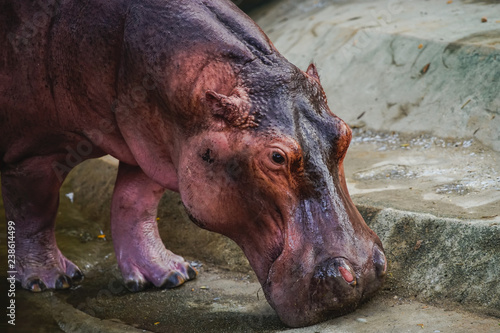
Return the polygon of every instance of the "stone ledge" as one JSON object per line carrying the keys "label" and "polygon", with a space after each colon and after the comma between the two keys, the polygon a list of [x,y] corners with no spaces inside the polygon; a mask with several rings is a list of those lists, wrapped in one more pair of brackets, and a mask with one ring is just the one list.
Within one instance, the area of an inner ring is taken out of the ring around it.
{"label": "stone ledge", "polygon": [[[500,266],[498,262],[500,255],[500,223],[480,220],[462,220],[446,218],[438,218],[430,214],[416,213],[385,208],[379,211],[374,217],[367,219],[371,227],[379,236],[385,247],[389,265],[388,287],[394,292],[398,294],[437,304],[452,302],[462,305],[468,309],[481,309],[482,313],[500,316]],[[373,207],[359,207],[364,217],[368,211],[373,211]]]}

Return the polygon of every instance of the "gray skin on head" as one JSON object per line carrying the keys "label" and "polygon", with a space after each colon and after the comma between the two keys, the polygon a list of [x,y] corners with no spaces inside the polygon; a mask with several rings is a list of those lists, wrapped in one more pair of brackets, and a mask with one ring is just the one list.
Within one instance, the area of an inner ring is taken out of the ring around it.
{"label": "gray skin on head", "polygon": [[[151,285],[170,288],[194,278],[197,272],[183,259],[166,249],[160,239],[155,221],[157,205],[165,190],[179,191],[189,216],[201,227],[226,235],[240,245],[256,273],[268,300],[284,323],[290,326],[305,326],[350,311],[374,293],[383,282],[387,266],[381,242],[365,223],[349,197],[343,169],[343,160],[351,138],[350,128],[329,110],[316,68],[312,64],[305,72],[286,61],[254,22],[228,0],[204,0],[88,1],[65,1],[42,4],[25,1],[0,0],[0,170],[7,219],[17,221],[17,279],[23,287],[35,291],[67,288],[82,277],[81,271],[58,250],[54,234],[54,221],[57,211],[60,185],[71,168],[86,159],[109,154],[121,160],[111,206],[111,229],[117,260],[127,287],[134,292]],[[29,35],[27,25],[36,13],[46,13],[45,17]]]}

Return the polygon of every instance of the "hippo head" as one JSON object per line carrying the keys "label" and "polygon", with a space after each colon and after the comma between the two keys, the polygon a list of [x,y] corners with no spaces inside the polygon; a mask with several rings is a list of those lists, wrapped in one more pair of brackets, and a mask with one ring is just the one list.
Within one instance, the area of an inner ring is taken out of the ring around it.
{"label": "hippo head", "polygon": [[267,299],[284,323],[293,327],[309,325],[351,311],[382,285],[386,271],[386,260],[381,242],[377,236],[365,223],[350,198],[344,174],[343,161],[351,139],[351,129],[330,111],[314,65],[304,72],[291,65],[277,73],[271,69],[267,73],[251,66],[240,73],[240,82],[225,93],[207,88],[202,104],[213,117],[187,141],[180,158],[179,173],[179,189],[185,206],[192,220],[201,227],[226,235],[235,241],[244,251],[262,286]]}

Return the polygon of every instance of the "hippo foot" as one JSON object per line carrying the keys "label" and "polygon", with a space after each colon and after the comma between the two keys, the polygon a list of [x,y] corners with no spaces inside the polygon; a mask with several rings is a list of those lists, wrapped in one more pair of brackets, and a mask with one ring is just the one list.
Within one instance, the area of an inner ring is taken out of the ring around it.
{"label": "hippo foot", "polygon": [[133,292],[141,291],[153,285],[157,287],[170,289],[181,285],[185,282],[196,278],[198,272],[187,262],[180,256],[176,255],[165,248],[161,254],[153,257],[148,261],[145,257],[137,255],[128,258],[120,263],[120,266],[124,280],[124,283],[127,289]]}
{"label": "hippo foot", "polygon": [[16,281],[24,288],[34,292],[41,292],[48,289],[68,289],[74,284],[81,282],[84,278],[84,275],[76,265],[66,258],[57,249],[57,252],[46,255],[32,256],[21,261],[18,256]]}

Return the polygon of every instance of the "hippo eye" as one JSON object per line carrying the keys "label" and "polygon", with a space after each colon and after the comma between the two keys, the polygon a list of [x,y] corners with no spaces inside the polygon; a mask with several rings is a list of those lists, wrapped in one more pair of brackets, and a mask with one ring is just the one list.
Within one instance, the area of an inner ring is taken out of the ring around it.
{"label": "hippo eye", "polygon": [[276,164],[280,164],[281,165],[285,163],[285,157],[281,154],[277,152],[273,152],[272,155],[272,159]]}

